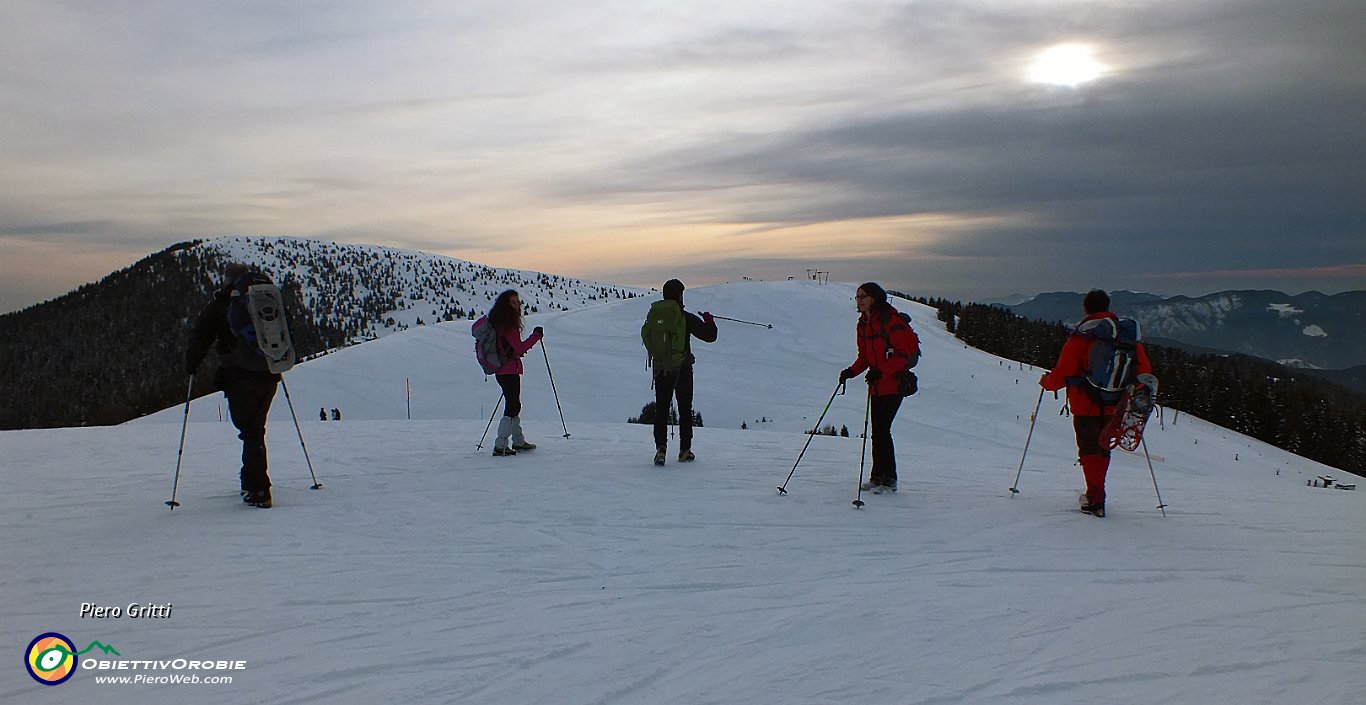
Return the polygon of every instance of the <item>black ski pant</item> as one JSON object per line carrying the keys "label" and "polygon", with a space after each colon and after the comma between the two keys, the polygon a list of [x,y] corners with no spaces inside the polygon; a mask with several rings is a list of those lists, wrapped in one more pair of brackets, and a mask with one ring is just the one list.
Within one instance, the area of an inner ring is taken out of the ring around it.
{"label": "black ski pant", "polygon": [[1101,445],[1099,438],[1113,412],[1113,407],[1106,407],[1102,416],[1091,416],[1073,415],[1074,430],[1079,453],[1079,457],[1094,456],[1102,456],[1108,459],[1111,454],[1111,450]]}
{"label": "black ski pant", "polygon": [[265,444],[267,415],[277,389],[280,377],[276,374],[232,368],[221,368],[219,374],[220,385],[228,400],[230,416],[242,442],[241,489],[247,491],[261,491],[271,488],[271,483],[268,474],[266,442]]}
{"label": "black ski pant", "polygon": [[871,401],[871,424],[872,468],[870,472],[870,481],[874,484],[889,484],[897,481],[897,475],[894,442],[891,433],[891,427],[903,399],[900,395],[895,394],[884,396],[872,396]]}
{"label": "black ski pant", "polygon": [[691,449],[693,414],[692,410],[694,386],[692,366],[685,364],[675,372],[658,373],[654,376],[655,396],[654,440],[657,448],[667,448],[670,403],[676,395],[678,414],[678,432],[680,452]]}
{"label": "black ski pant", "polygon": [[494,377],[502,390],[505,402],[504,411],[504,416],[514,418],[520,416],[521,405],[520,398],[521,376],[517,374],[499,374]]}

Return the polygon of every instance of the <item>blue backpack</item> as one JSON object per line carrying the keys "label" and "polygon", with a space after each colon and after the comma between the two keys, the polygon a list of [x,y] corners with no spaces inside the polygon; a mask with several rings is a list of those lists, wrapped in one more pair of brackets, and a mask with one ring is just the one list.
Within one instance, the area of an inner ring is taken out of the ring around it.
{"label": "blue backpack", "polygon": [[1076,328],[1076,332],[1090,339],[1091,343],[1084,378],[1091,389],[1097,393],[1102,402],[1112,403],[1118,400],[1122,391],[1134,384],[1136,373],[1136,348],[1141,339],[1141,330],[1138,323],[1131,319],[1115,319],[1104,317],[1083,322]]}

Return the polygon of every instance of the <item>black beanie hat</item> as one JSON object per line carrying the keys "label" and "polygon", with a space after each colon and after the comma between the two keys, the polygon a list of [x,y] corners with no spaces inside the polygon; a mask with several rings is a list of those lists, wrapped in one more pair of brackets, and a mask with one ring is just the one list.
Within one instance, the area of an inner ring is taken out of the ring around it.
{"label": "black beanie hat", "polygon": [[680,301],[685,288],[684,284],[679,279],[670,279],[663,285],[662,290],[663,298],[671,300]]}
{"label": "black beanie hat", "polygon": [[1110,303],[1110,299],[1105,291],[1098,289],[1093,289],[1086,294],[1083,302],[1083,306],[1085,311],[1088,315],[1103,312],[1109,311]]}

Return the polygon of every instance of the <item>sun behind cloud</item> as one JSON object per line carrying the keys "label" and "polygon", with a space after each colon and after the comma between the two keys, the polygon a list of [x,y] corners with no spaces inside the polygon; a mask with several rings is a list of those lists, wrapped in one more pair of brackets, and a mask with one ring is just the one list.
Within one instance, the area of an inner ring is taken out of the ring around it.
{"label": "sun behind cloud", "polygon": [[1106,67],[1096,60],[1093,47],[1078,43],[1065,43],[1052,46],[1041,52],[1028,67],[1027,76],[1031,82],[1045,83],[1067,86],[1075,86],[1095,80],[1105,73]]}

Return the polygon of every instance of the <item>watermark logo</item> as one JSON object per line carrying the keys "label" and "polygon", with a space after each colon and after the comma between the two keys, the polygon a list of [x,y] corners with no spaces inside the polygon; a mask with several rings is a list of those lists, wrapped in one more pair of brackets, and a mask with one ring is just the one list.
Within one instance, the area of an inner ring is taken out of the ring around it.
{"label": "watermark logo", "polygon": [[61,684],[70,678],[78,668],[78,656],[97,648],[106,654],[120,655],[114,648],[94,641],[83,650],[78,652],[70,639],[60,633],[50,632],[38,636],[29,644],[25,657],[25,664],[28,672],[37,682],[51,686]]}

